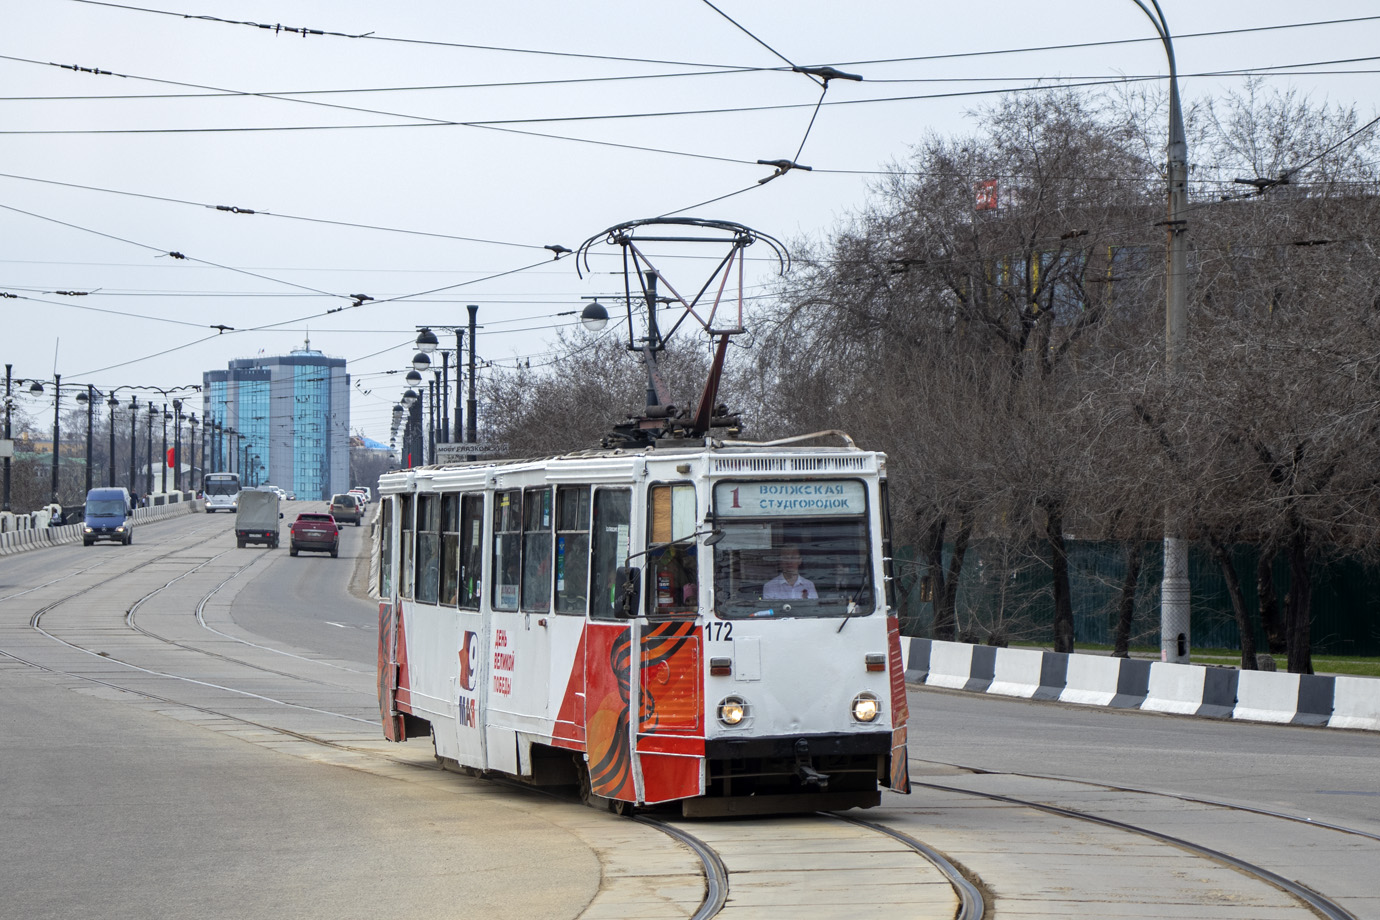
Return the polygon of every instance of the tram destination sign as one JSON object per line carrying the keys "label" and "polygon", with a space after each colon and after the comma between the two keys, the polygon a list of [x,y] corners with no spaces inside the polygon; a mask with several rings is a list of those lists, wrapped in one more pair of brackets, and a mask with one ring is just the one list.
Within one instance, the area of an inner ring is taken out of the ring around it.
{"label": "tram destination sign", "polygon": [[719,517],[759,517],[861,515],[867,510],[864,484],[857,480],[815,481],[722,482],[715,485],[715,514]]}
{"label": "tram destination sign", "polygon": [[441,464],[465,462],[470,456],[481,458],[504,455],[508,452],[507,445],[477,443],[473,444],[465,443],[436,443],[435,448],[435,462]]}

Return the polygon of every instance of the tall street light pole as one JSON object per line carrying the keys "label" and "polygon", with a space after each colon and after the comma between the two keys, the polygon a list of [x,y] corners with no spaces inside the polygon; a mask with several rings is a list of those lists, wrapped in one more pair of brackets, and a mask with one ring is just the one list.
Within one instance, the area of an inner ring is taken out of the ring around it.
{"label": "tall street light pole", "polygon": [[[195,492],[197,488],[196,470],[197,432],[197,419],[194,411],[189,416],[190,436],[188,442],[190,454],[188,490]],[[203,451],[203,466],[204,464],[204,449]],[[204,469],[202,474],[204,480]]]}
{"label": "tall street light pole", "polygon": [[116,465],[115,446],[115,417],[119,402],[118,398],[112,393],[108,396],[107,403],[109,410],[109,441],[107,487],[115,487],[115,469]]}
{"label": "tall street light pole", "polygon": [[174,470],[173,474],[174,484],[174,491],[181,491],[181,436],[182,414],[182,400],[174,398],[173,402],[174,410],[174,439],[173,456]]}
{"label": "tall street light pole", "polygon": [[147,468],[145,476],[146,494],[151,494],[153,489],[152,431],[155,407],[151,400],[146,404],[146,446]]}
{"label": "tall street light pole", "polygon": [[160,455],[161,477],[160,491],[165,495],[167,492],[167,471],[168,467],[167,460],[167,422],[170,416],[165,402],[162,406],[162,451]]}
{"label": "tall street light pole", "polygon": [[[1132,0],[1151,20],[1165,48],[1170,72],[1170,103],[1167,151],[1168,192],[1166,278],[1166,366],[1172,388],[1178,377],[1187,327],[1187,228],[1186,224],[1188,157],[1174,51],[1167,21],[1157,0]],[[1191,588],[1188,576],[1188,544],[1182,535],[1182,511],[1168,506],[1165,511],[1163,576],[1161,588],[1161,661],[1186,664],[1190,661],[1191,618]]]}
{"label": "tall street light pole", "polygon": [[[476,324],[478,305],[467,305],[468,317],[469,346],[468,361],[468,390],[466,410],[467,414],[466,442],[472,444],[477,443],[477,420],[476,383]],[[470,459],[474,459],[474,455],[470,455]]]}
{"label": "tall street light pole", "polygon": [[136,429],[139,405],[137,396],[132,396],[129,407],[130,413],[130,454],[129,477],[129,491],[133,494],[138,494],[138,487],[136,479],[137,459],[137,433]]}
{"label": "tall street light pole", "polygon": [[51,477],[51,502],[55,504],[59,503],[59,458],[60,436],[60,374],[54,373],[54,400],[55,404],[53,438],[53,453]]}
{"label": "tall street light pole", "polygon": [[92,467],[93,442],[94,408],[96,391],[93,385],[87,384],[86,392],[79,392],[75,398],[78,403],[86,405],[87,413],[86,464],[85,479],[86,493],[90,492],[93,484]]}
{"label": "tall street light pole", "polygon": [[[12,365],[7,363],[5,367],[5,401],[4,405],[5,415],[3,439],[12,446],[11,417],[12,383]],[[7,512],[11,511],[10,497],[11,493],[11,460],[10,451],[7,451],[3,459],[3,501],[0,505],[0,510]]]}

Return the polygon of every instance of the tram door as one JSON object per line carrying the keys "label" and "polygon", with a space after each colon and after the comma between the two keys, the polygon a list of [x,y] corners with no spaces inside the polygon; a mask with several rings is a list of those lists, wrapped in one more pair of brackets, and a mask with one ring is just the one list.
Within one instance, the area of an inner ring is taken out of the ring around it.
{"label": "tram door", "polygon": [[554,511],[551,487],[503,490],[494,494],[493,541],[492,633],[488,691],[489,709],[485,732],[489,768],[517,774],[523,773],[517,736],[521,732],[535,737],[553,714],[550,691],[552,554]]}
{"label": "tram door", "polygon": [[638,725],[636,748],[643,801],[650,803],[695,796],[702,792],[704,743],[703,677],[701,635],[697,623],[699,608],[699,549],[695,537],[698,520],[695,486],[691,483],[652,484],[648,494],[648,546],[664,548],[650,550],[646,557],[645,619],[639,621]]}
{"label": "tram door", "polygon": [[631,490],[624,488],[600,488],[593,491],[590,534],[589,619],[583,644],[585,680],[584,707],[584,733],[591,792],[602,797],[630,801],[637,799],[632,764],[631,709],[631,670],[634,621],[624,617],[617,591],[616,570],[628,557],[631,535]]}

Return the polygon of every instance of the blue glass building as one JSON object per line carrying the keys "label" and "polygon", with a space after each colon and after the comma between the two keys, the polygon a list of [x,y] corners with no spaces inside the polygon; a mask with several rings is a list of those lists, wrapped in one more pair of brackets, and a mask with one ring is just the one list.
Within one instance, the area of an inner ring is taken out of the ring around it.
{"label": "blue glass building", "polygon": [[273,484],[292,491],[302,500],[328,500],[332,494],[349,489],[349,442],[350,386],[345,361],[310,349],[309,339],[304,348],[283,356],[231,360],[227,370],[203,373],[203,411],[206,422],[208,471],[238,471],[245,485]]}

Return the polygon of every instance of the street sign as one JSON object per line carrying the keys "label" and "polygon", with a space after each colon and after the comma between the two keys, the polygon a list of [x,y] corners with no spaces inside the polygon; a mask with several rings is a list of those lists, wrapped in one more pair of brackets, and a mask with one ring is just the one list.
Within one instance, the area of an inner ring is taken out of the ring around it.
{"label": "street sign", "polygon": [[435,462],[440,464],[464,462],[471,456],[482,458],[506,454],[507,450],[506,446],[501,445],[478,443],[474,444],[460,443],[436,443],[435,448]]}

